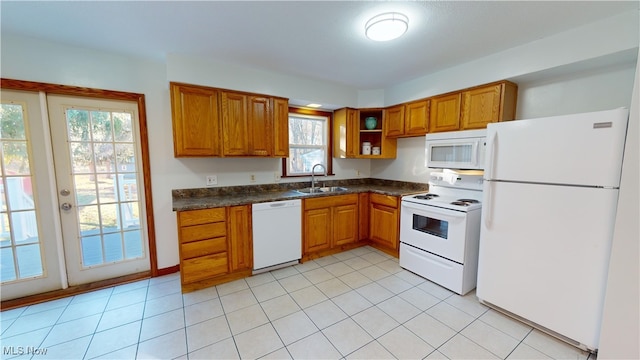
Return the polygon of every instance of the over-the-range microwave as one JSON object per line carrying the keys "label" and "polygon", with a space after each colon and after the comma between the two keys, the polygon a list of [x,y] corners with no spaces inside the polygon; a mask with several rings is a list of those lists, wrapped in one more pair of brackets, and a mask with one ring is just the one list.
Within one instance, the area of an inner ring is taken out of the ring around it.
{"label": "over-the-range microwave", "polygon": [[426,162],[426,166],[430,168],[435,168],[469,170],[484,170],[486,142],[486,128],[479,130],[469,130],[435,133],[430,133],[426,135],[426,151],[425,156]]}

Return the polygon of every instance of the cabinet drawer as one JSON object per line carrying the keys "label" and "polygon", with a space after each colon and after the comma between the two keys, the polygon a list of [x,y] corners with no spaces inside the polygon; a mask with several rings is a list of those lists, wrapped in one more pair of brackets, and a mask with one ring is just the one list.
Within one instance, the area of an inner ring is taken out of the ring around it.
{"label": "cabinet drawer", "polygon": [[181,264],[182,279],[184,283],[190,283],[206,279],[225,274],[228,272],[228,263],[227,252],[211,255],[184,260]]}
{"label": "cabinet drawer", "polygon": [[185,243],[198,240],[202,240],[207,239],[224,236],[226,235],[226,222],[217,222],[208,224],[181,227],[180,230],[181,235],[180,238],[181,243]]}
{"label": "cabinet drawer", "polygon": [[178,213],[179,226],[189,226],[202,224],[216,222],[225,221],[226,217],[225,214],[225,208],[213,208],[211,209],[192,210],[186,211],[182,211]]}
{"label": "cabinet drawer", "polygon": [[378,194],[372,193],[370,197],[370,201],[372,204],[374,203],[396,208],[398,207],[398,197],[394,196]]}
{"label": "cabinet drawer", "polygon": [[181,245],[181,255],[183,259],[188,259],[196,257],[214,254],[227,251],[227,237],[218,237],[220,238],[209,239],[185,243]]}
{"label": "cabinet drawer", "polygon": [[303,204],[305,210],[324,208],[343,205],[356,204],[358,203],[358,194],[348,194],[346,195],[338,195],[307,199],[304,199]]}

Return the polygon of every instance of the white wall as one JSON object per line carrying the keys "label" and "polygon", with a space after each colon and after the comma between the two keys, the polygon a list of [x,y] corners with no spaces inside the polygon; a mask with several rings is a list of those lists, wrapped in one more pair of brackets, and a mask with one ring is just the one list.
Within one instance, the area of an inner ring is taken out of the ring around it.
{"label": "white wall", "polygon": [[640,359],[640,268],[639,264],[640,252],[640,231],[638,221],[640,217],[640,127],[639,121],[640,115],[640,64],[636,68],[635,83],[630,110],[630,122],[627,136],[616,220],[603,317],[598,358],[603,359]]}

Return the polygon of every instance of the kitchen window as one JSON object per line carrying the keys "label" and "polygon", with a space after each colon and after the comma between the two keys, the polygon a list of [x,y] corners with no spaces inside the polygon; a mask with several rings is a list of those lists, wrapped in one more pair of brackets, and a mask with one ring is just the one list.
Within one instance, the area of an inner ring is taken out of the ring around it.
{"label": "kitchen window", "polygon": [[[294,176],[310,176],[314,165],[319,163],[325,166],[328,174],[332,174],[331,153],[331,141],[330,134],[332,115],[330,112],[296,108],[289,108],[289,157],[283,160],[283,176],[291,177]],[[318,166],[316,173],[323,172]]]}

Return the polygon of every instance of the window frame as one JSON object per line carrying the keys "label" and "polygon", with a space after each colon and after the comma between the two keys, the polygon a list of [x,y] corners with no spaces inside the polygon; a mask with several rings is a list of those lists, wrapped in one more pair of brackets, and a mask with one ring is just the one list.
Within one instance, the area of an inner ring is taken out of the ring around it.
{"label": "window frame", "polygon": [[[313,116],[326,117],[327,125],[327,140],[326,144],[327,148],[326,155],[326,167],[327,175],[334,175],[332,166],[333,152],[333,112],[305,108],[289,107],[288,115],[294,114],[301,115],[309,115]],[[282,158],[282,177],[292,178],[307,177],[312,176],[311,172],[303,174],[290,174],[287,172],[288,168],[289,156]]]}

